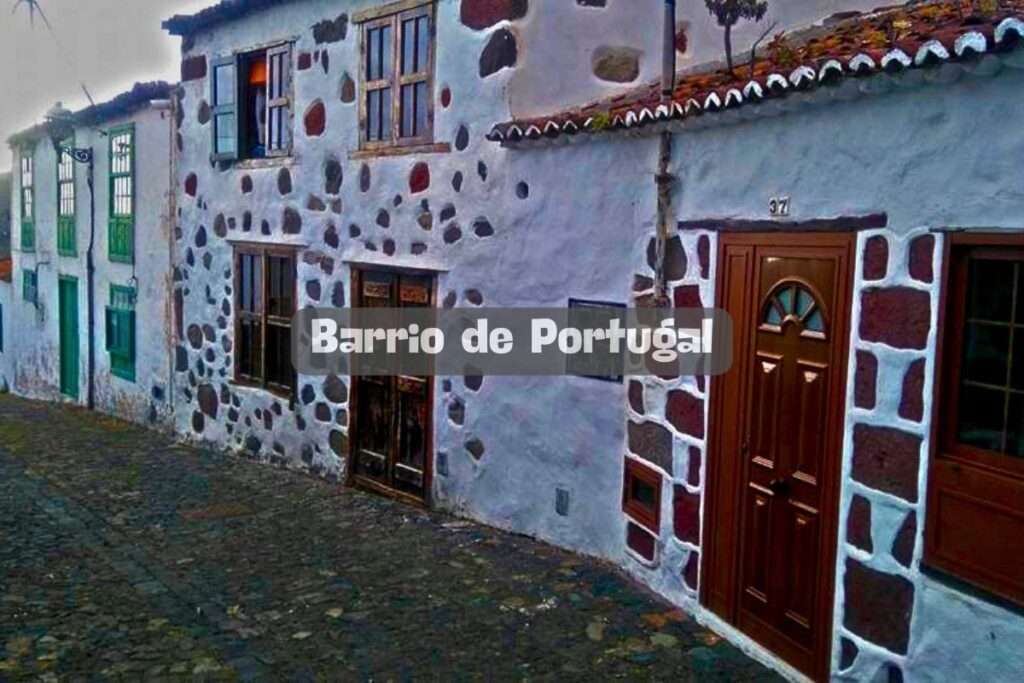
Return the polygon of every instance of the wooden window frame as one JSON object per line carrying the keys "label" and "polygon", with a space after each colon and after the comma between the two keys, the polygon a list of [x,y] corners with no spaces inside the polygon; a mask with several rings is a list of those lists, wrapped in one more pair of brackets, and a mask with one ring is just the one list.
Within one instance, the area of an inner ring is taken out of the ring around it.
{"label": "wooden window frame", "polygon": [[[136,358],[137,322],[135,307],[137,292],[135,288],[110,284],[110,303],[106,308],[106,349],[110,356],[110,370],[112,375],[130,382],[135,382],[136,378],[135,362]],[[127,330],[126,338],[122,339],[120,334]]]}
{"label": "wooden window frame", "polygon": [[[295,59],[294,40],[288,39],[237,51],[229,55],[211,60],[209,97],[211,105],[211,162],[233,162],[254,160],[242,148],[246,123],[242,119],[243,96],[243,81],[241,71],[242,60],[254,53],[263,52],[267,67],[266,127],[268,139],[264,141],[266,159],[279,159],[291,156],[294,148],[294,89]],[[234,118],[233,138],[235,143],[233,152],[218,152],[217,143],[218,135],[218,117],[230,115]],[[271,126],[271,114],[278,109],[283,110],[287,134],[287,145],[271,149],[269,142]],[[229,104],[218,104],[218,68],[231,65],[234,70],[234,81],[226,86],[233,92],[233,101]],[[284,56],[283,63],[287,65],[287,72],[283,77],[284,83],[283,94],[271,99],[270,84],[276,72],[272,66],[274,57]]]}
{"label": "wooden window frame", "polygon": [[[134,263],[135,231],[135,218],[137,214],[137,187],[136,160],[137,154],[135,130],[134,124],[126,124],[107,129],[108,145],[108,257],[111,262]],[[117,139],[127,134],[129,140],[129,167],[127,171],[115,171],[114,165],[115,155],[114,145]],[[131,213],[117,213],[117,198],[115,189],[117,180],[127,179],[130,186],[130,198]],[[116,248],[119,243],[125,243],[124,249]],[[120,232],[125,233],[120,238],[116,235]]]}
{"label": "wooden window frame", "polygon": [[[77,257],[76,221],[77,211],[76,162],[68,150],[74,147],[74,138],[61,142],[57,165],[57,248],[59,256],[68,257]],[[70,206],[70,214],[65,211],[65,199]],[[65,196],[65,191],[69,191],[69,196]]]}
{"label": "wooden window frame", "polygon": [[34,252],[36,244],[35,233],[35,170],[34,147],[22,147],[19,157],[19,167],[20,173],[19,182],[20,230],[20,247],[23,252]]}
{"label": "wooden window frame", "polygon": [[[293,367],[291,387],[267,381],[267,327],[272,326],[291,329],[293,316],[298,310],[298,285],[297,268],[299,247],[289,245],[249,243],[234,243],[233,255],[234,315],[234,383],[243,386],[258,388],[293,401],[297,386],[297,375]],[[292,291],[293,311],[290,317],[272,316],[267,312],[269,299],[269,260],[271,256],[286,257],[291,260],[292,274]],[[257,312],[243,311],[241,306],[240,259],[242,255],[257,256],[261,261],[260,304],[261,310]],[[260,377],[242,375],[241,368],[242,335],[241,331],[243,319],[260,323]]]}
{"label": "wooden window frame", "polygon": [[[1007,500],[1020,499],[1020,491],[1024,491],[1024,460],[957,441],[958,415],[965,336],[967,298],[969,290],[969,262],[971,256],[981,256],[986,259],[1024,260],[1024,233],[955,233],[946,236],[938,344],[935,400],[933,408],[932,447],[930,455],[924,540],[923,564],[1016,605],[1024,605],[1024,585],[1016,585],[990,572],[980,563],[972,564],[942,551],[941,541],[943,530],[939,517],[942,494],[1006,508],[999,499]],[[1008,512],[1015,517],[1024,517],[1024,504]],[[1006,539],[1007,552],[1021,552],[1013,550],[1015,539]],[[1013,352],[1012,337],[1009,349]]]}
{"label": "wooden window frame", "polygon": [[[436,75],[436,2],[432,0],[407,0],[382,7],[355,17],[360,30],[359,113],[359,151],[364,152],[378,152],[398,149],[431,146],[434,141],[434,87]],[[426,16],[429,24],[428,69],[412,74],[402,75],[402,26],[405,21]],[[401,137],[401,86],[426,83],[427,96],[426,122],[424,131],[419,136]],[[391,72],[379,80],[367,81],[368,66],[367,49],[368,32],[382,27],[391,27]],[[380,140],[369,140],[367,97],[369,92],[380,90],[386,88],[391,88],[391,138]]]}
{"label": "wooden window frame", "polygon": [[[657,471],[637,460],[626,456],[625,463],[622,506],[623,511],[639,524],[657,536],[660,532],[662,492],[662,477]],[[654,488],[655,501],[652,509],[640,502],[632,496],[632,484],[635,479]]]}

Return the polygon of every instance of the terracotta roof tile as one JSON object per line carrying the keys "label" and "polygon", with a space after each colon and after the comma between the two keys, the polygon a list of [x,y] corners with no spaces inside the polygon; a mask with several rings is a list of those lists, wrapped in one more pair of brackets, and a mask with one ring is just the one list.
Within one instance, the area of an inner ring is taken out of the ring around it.
{"label": "terracotta roof tile", "polygon": [[883,9],[869,14],[857,14],[805,31],[778,35],[751,64],[739,64],[731,73],[726,69],[680,75],[670,103],[661,102],[660,83],[651,83],[622,94],[548,116],[497,124],[487,136],[490,141],[509,143],[555,137],[567,134],[633,128],[654,122],[681,119],[757,103],[794,92],[835,84],[847,78],[933,66],[950,62],[970,62],[987,53],[1006,53],[1024,42],[1024,0],[1003,0],[1000,10],[990,17],[971,16],[962,20],[954,2],[945,1]]}

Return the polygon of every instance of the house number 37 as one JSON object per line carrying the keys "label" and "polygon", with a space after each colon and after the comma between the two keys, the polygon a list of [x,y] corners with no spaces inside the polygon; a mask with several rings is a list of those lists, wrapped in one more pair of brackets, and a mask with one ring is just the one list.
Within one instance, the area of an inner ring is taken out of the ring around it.
{"label": "house number 37", "polygon": [[769,212],[772,217],[782,217],[789,216],[790,212],[791,200],[789,196],[780,196],[778,197],[773,197],[769,199]]}

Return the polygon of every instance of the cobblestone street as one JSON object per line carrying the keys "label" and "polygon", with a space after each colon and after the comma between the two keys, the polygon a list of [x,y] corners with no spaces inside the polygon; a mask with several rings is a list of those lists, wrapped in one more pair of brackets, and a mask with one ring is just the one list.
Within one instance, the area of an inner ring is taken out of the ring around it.
{"label": "cobblestone street", "polygon": [[678,611],[642,592],[611,567],[526,539],[221,454],[185,448],[160,435],[82,410],[0,397],[0,680],[105,678],[353,680],[511,680],[542,679],[769,680],[775,676]]}

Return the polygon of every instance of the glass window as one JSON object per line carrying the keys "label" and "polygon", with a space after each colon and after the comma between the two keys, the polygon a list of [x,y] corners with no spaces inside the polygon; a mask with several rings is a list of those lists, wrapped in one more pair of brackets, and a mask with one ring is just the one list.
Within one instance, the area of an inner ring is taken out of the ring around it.
{"label": "glass window", "polygon": [[243,246],[238,248],[235,259],[236,303],[236,334],[235,355],[237,380],[286,393],[294,391],[295,375],[291,360],[291,318],[295,311],[295,256],[291,250],[278,247]]}

